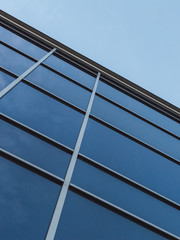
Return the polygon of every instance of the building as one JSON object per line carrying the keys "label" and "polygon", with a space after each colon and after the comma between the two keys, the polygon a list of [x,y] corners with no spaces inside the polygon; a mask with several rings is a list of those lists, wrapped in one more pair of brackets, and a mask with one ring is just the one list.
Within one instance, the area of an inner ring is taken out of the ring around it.
{"label": "building", "polygon": [[180,204],[180,171],[179,166],[180,148],[179,141],[180,137],[179,112],[178,108],[165,101],[67,47],[62,44],[5,13],[1,10],[0,15],[1,28],[0,33],[1,38],[0,101],[0,156],[0,240],[42,240],[60,240],[133,240],[180,239]]}

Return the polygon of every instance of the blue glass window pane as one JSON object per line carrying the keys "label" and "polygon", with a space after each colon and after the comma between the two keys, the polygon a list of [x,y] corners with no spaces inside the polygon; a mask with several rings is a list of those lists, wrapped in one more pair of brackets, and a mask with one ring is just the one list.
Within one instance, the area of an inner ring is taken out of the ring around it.
{"label": "blue glass window pane", "polygon": [[99,97],[96,96],[93,106],[92,113],[100,118],[113,125],[142,141],[159,150],[177,159],[180,159],[180,143],[178,139],[168,134],[153,126],[125,111]]}
{"label": "blue glass window pane", "polygon": [[13,126],[2,120],[0,120],[0,147],[24,159],[60,177],[64,178],[69,162],[70,158],[70,154],[67,153],[29,134]]}
{"label": "blue glass window pane", "polygon": [[1,91],[7,86],[14,80],[14,78],[8,74],[4,73],[6,72],[0,71],[0,91]]}
{"label": "blue glass window pane", "polygon": [[42,87],[56,95],[66,100],[83,109],[86,109],[90,95],[90,94],[91,93],[86,90],[66,79],[42,66],[40,66],[37,68],[29,75],[26,78],[36,84]]}
{"label": "blue glass window pane", "polygon": [[74,146],[82,121],[83,115],[71,108],[30,87],[23,83],[20,83],[0,100],[0,109],[3,113],[32,128],[70,147]]}
{"label": "blue glass window pane", "polygon": [[70,64],[54,56],[50,56],[44,63],[55,69],[63,74],[84,85],[90,88],[92,88],[94,84],[95,78],[92,76]]}
{"label": "blue glass window pane", "polygon": [[14,51],[8,48],[1,44],[0,45],[0,66],[1,66],[10,71],[18,75],[22,74],[24,72],[30,67],[34,64],[34,62],[28,59]]}
{"label": "blue glass window pane", "polygon": [[127,240],[138,239],[159,240],[164,238],[154,233],[149,230],[144,228],[129,220],[101,206],[94,203],[89,200],[82,197],[72,192],[69,192],[65,204],[62,214],[60,223],[56,233],[55,240],[63,239],[64,240],[86,240],[111,240],[109,239],[118,240]]}
{"label": "blue glass window pane", "polygon": [[1,40],[11,46],[39,60],[42,57],[47,53],[46,51],[42,49],[28,41],[24,39],[12,32],[6,29],[7,28],[0,27],[0,32]]}
{"label": "blue glass window pane", "polygon": [[141,191],[114,177],[78,159],[72,181],[73,183],[90,192],[134,214],[176,235],[180,235],[180,230],[179,226],[180,220],[180,215],[178,210],[160,201]]}
{"label": "blue glass window pane", "polygon": [[177,202],[180,202],[180,194],[179,189],[180,181],[179,177],[180,171],[178,165],[145,147],[110,129],[91,119],[89,120],[85,134],[80,151],[81,153],[110,168],[151,189]]}
{"label": "blue glass window pane", "polygon": [[171,119],[149,107],[138,101],[125,94],[110,86],[101,81],[100,80],[98,87],[98,92],[112,100],[132,111],[151,121],[156,124],[166,129],[179,136],[180,136],[180,124],[179,124]]}
{"label": "blue glass window pane", "polygon": [[37,239],[44,239],[50,222],[57,199],[60,188],[61,187],[29,171],[1,157],[0,158],[0,190],[1,194],[0,201],[0,233],[1,239],[7,240],[14,239],[24,239],[28,240]]}

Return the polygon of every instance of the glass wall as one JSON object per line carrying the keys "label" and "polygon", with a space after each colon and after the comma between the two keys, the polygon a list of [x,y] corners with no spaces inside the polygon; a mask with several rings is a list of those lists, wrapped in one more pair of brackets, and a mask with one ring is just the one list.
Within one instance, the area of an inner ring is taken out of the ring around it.
{"label": "glass wall", "polygon": [[40,59],[42,57],[46,54],[46,51],[39,47],[22,37],[17,33],[15,33],[5,28],[0,26],[0,31],[1,41],[2,41],[7,44],[16,49],[23,52],[24,53],[31,56],[32,57],[36,59]]}
{"label": "glass wall", "polygon": [[141,103],[143,102],[138,101],[126,94],[116,88],[114,88],[108,84],[102,81],[99,82],[98,90],[97,90],[100,95],[106,97],[110,100],[119,105],[141,116],[146,119],[171,132],[180,137],[180,126],[178,122],[174,121],[163,114],[159,113],[161,112],[156,111],[152,108],[147,106],[148,105]]}
{"label": "glass wall", "polygon": [[[180,219],[179,211],[180,197],[180,170],[179,166],[180,150],[179,140],[180,132],[180,127],[178,122],[159,111],[135,97],[118,86],[114,86],[104,79],[99,79],[97,70],[87,66],[75,58],[70,58],[57,50],[41,63],[38,61],[48,53],[39,46],[44,45],[48,49],[53,49],[44,42],[39,42],[26,33],[6,26],[2,21],[0,32],[2,36],[1,52],[0,87],[1,98],[0,103],[0,204],[1,217],[0,234],[2,239],[44,239],[49,240],[48,235],[51,231],[50,239],[78,240],[83,239],[121,239],[125,240],[140,239],[179,239],[180,233],[179,223]],[[36,62],[38,66],[7,92],[3,90]]]}

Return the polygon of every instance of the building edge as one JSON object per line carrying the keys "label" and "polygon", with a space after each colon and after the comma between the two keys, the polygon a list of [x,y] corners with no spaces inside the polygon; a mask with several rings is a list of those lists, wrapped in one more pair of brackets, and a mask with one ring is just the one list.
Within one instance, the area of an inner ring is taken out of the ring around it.
{"label": "building edge", "polygon": [[93,70],[101,72],[102,76],[123,88],[133,93],[137,96],[157,107],[164,112],[169,114],[175,117],[178,122],[180,118],[180,109],[176,106],[159,97],[145,89],[116,73],[106,68],[92,60],[86,57],[61,43],[36,29],[21,21],[7,13],[1,10],[0,11],[0,18],[2,21],[4,20],[15,28],[25,32],[27,35],[27,31],[30,37],[37,39],[41,42],[46,44],[48,46],[55,48],[66,55],[72,59],[76,59],[79,63]]}

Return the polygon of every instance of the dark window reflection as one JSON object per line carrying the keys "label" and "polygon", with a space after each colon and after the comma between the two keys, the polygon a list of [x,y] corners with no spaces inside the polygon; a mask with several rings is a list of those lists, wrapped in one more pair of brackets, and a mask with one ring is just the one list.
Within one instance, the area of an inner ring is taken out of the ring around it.
{"label": "dark window reflection", "polygon": [[180,156],[180,149],[179,140],[164,132],[140,119],[125,111],[99,97],[96,96],[95,101],[93,105],[92,113],[97,116],[109,123],[115,126],[133,136],[152,146],[161,151],[179,160]]}
{"label": "dark window reflection", "polygon": [[28,59],[14,51],[8,48],[1,44],[0,45],[0,65],[10,71],[18,75],[22,74],[24,72],[30,67],[34,64],[34,62]]}
{"label": "dark window reflection", "polygon": [[153,190],[175,201],[180,202],[180,194],[178,189],[179,183],[179,169],[177,165],[169,160],[141,145],[110,129],[90,119],[87,127],[80,151],[80,152],[96,161],[101,163],[128,177]]}
{"label": "dark window reflection", "polygon": [[7,115],[25,124],[42,133],[47,135],[52,138],[68,146],[73,147],[79,132],[83,116],[82,114],[67,106],[45,95],[30,87],[23,83],[20,83],[6,95],[1,99],[0,106],[1,111]]}
{"label": "dark window reflection", "polygon": [[93,240],[111,240],[109,239],[118,240],[125,240],[140,239],[157,240],[164,239],[164,238],[154,233],[119,215],[103,207],[74,193],[70,192],[69,191],[59,226],[56,233],[55,240],[63,239],[64,240]]}
{"label": "dark window reflection", "polygon": [[166,129],[179,136],[180,136],[180,125],[176,122],[162,114],[149,107],[138,101],[121,92],[114,88],[108,85],[101,81],[100,80],[98,87],[98,92],[123,106],[132,111],[142,116],[156,124]]}
{"label": "dark window reflection", "polygon": [[69,162],[70,158],[70,154],[67,153],[61,150],[56,148],[49,144],[11,125],[1,120],[0,121],[0,147],[26,160],[54,174],[63,178],[65,175]]}
{"label": "dark window reflection", "polygon": [[39,59],[44,56],[47,52],[44,50],[35,45],[28,41],[24,39],[12,32],[2,27],[0,27],[0,32],[1,40],[13,47],[33,57],[37,59]]}
{"label": "dark window reflection", "polygon": [[168,205],[135,188],[120,180],[78,159],[73,177],[72,182],[77,185],[90,192],[105,199],[134,214],[174,234],[180,235],[180,230],[179,226],[180,218],[179,211]]}
{"label": "dark window reflection", "polygon": [[14,239],[24,239],[28,240],[37,239],[44,239],[50,222],[57,199],[60,188],[61,187],[29,171],[1,157],[0,158],[0,190],[1,194],[0,203],[0,212],[1,210],[0,219],[0,233],[1,239],[7,240]]}
{"label": "dark window reflection", "polygon": [[1,91],[7,86],[14,80],[14,78],[8,74],[4,73],[6,72],[0,71],[0,91]]}
{"label": "dark window reflection", "polygon": [[90,95],[90,92],[89,92],[77,85],[68,80],[53,72],[45,68],[46,67],[39,66],[38,68],[34,70],[31,74],[27,76],[27,79],[37,84],[51,92],[64,99],[83,109],[86,109]]}
{"label": "dark window reflection", "polygon": [[60,72],[69,77],[77,81],[90,88],[92,88],[94,84],[95,78],[88,74],[84,72],[70,64],[54,56],[50,56],[44,63],[55,69]]}

